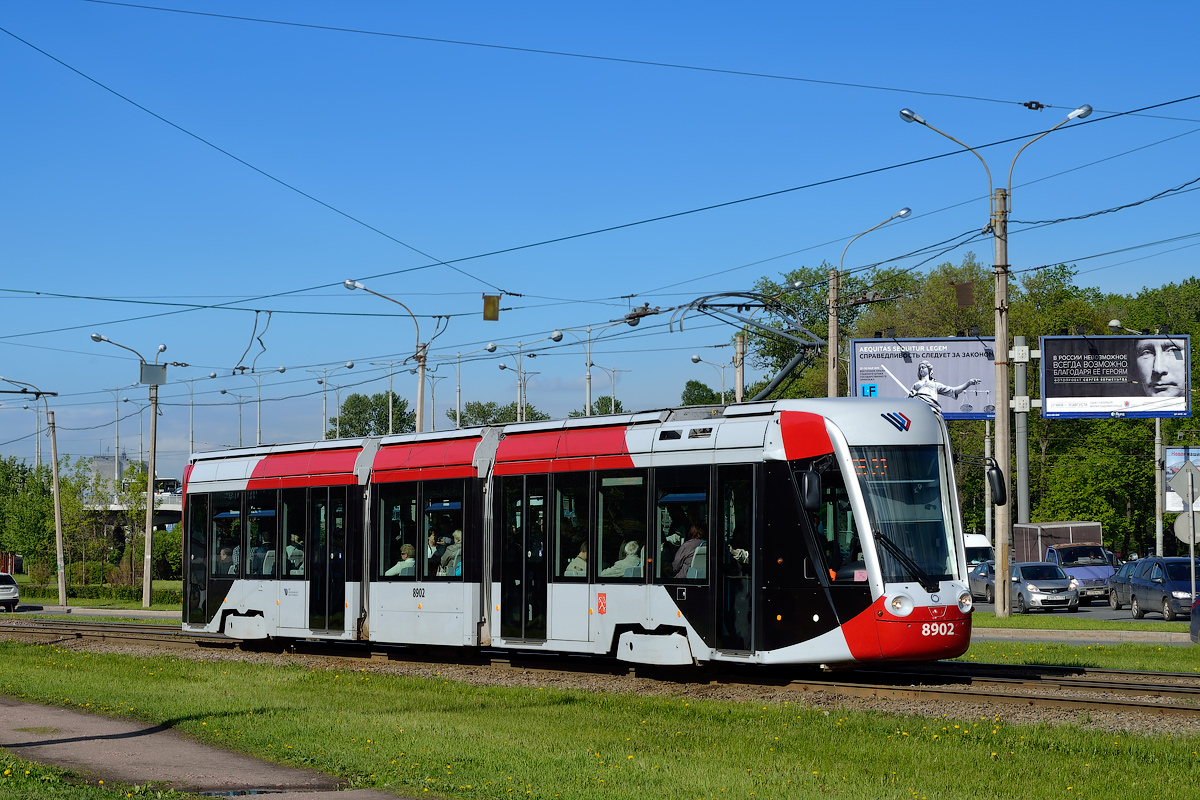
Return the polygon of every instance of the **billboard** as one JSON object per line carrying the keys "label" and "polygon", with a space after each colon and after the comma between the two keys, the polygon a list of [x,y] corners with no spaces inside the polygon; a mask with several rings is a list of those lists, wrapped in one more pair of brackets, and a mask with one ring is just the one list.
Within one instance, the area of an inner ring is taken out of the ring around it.
{"label": "billboard", "polygon": [[974,338],[901,339],[854,339],[851,343],[851,381],[854,396],[890,399],[918,397],[939,409],[946,419],[974,420],[994,418],[995,402],[994,337]]}
{"label": "billboard", "polygon": [[[1200,466],[1200,447],[1177,446],[1164,448],[1164,465],[1165,469],[1164,482],[1165,495],[1164,500],[1164,512],[1169,513],[1176,513],[1185,511],[1182,496],[1170,489],[1169,484],[1182,467],[1186,461],[1190,461],[1195,465]],[[1200,512],[1200,498],[1193,503],[1193,509]]]}
{"label": "billboard", "polygon": [[1041,338],[1041,357],[1042,413],[1045,418],[1190,417],[1190,337],[1186,335],[1143,335],[1139,336],[1049,336]]}

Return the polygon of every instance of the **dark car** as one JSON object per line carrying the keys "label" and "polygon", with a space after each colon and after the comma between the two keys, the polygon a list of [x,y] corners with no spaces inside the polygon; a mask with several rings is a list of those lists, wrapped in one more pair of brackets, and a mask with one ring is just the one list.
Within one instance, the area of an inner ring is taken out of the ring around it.
{"label": "dark car", "polygon": [[1130,561],[1122,564],[1115,574],[1109,580],[1109,604],[1114,611],[1130,604],[1131,592],[1131,583],[1134,572],[1140,562],[1136,561]]}
{"label": "dark car", "polygon": [[978,564],[968,572],[969,589],[973,597],[982,598],[988,603],[994,603],[995,561],[986,561]]}
{"label": "dark car", "polygon": [[[1187,557],[1152,557],[1139,560],[1133,574],[1130,589],[1130,606],[1133,618],[1141,619],[1148,612],[1160,612],[1166,620],[1172,620],[1181,615],[1190,615],[1192,604],[1191,581],[1191,568]],[[1197,559],[1197,572],[1200,573],[1200,559]]]}

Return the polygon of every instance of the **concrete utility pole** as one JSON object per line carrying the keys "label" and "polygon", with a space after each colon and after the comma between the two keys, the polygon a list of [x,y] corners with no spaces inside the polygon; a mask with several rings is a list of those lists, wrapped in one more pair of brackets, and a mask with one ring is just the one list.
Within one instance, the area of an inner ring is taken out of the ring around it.
{"label": "concrete utility pole", "polygon": [[838,366],[837,362],[839,347],[838,341],[839,333],[837,308],[839,300],[840,277],[839,270],[831,269],[829,273],[828,306],[827,387],[827,397],[838,397]]}
{"label": "concrete utility pole", "polygon": [[1028,405],[1026,336],[1014,336],[1014,349],[1017,353],[1014,370],[1014,396],[1016,403],[1014,432],[1015,436],[1017,499],[1016,510],[1018,523],[1028,523],[1030,519],[1028,440]]}
{"label": "concrete utility pole", "polygon": [[735,402],[739,403],[743,402],[745,384],[744,363],[746,344],[746,335],[744,331],[736,334],[735,339],[735,363],[736,367],[735,388]]}

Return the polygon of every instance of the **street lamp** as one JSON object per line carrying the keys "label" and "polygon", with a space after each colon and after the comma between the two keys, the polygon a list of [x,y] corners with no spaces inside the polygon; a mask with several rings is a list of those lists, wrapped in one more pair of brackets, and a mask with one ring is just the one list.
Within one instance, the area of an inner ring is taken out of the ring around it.
{"label": "street lamp", "polygon": [[[262,379],[266,373],[256,373],[252,375],[255,378],[257,390],[257,417],[256,422],[257,426],[256,439],[256,445],[261,447],[261,393]],[[281,366],[270,372],[275,373],[282,373],[286,372],[286,366]]]}
{"label": "street lamp", "polygon": [[[992,212],[990,222],[994,240],[995,307],[995,334],[998,351],[995,363],[995,377],[998,402],[996,406],[996,464],[1005,480],[1010,480],[1011,468],[1010,448],[1011,444],[1009,373],[1008,284],[1007,221],[1011,208],[1011,179],[1016,160],[1029,145],[1075,118],[1086,118],[1092,111],[1091,105],[1083,105],[1071,112],[1067,117],[1020,148],[1009,167],[1007,190],[997,188],[993,194],[991,174],[986,162],[978,152],[961,141],[929,124],[924,118],[907,108],[900,110],[900,116],[906,123],[916,122],[953,141],[976,155],[983,166],[987,175]],[[1002,574],[1006,575],[1010,561],[1009,540],[1012,534],[1011,505],[997,505],[995,514],[997,563]],[[996,615],[1004,619],[1011,614],[1011,599],[1009,591],[997,592]]]}
{"label": "street lamp", "polygon": [[41,399],[44,405],[49,435],[51,439],[52,457],[52,486],[56,531],[56,564],[59,605],[66,606],[66,589],[64,565],[64,539],[62,523],[62,515],[54,412],[50,410],[46,398],[50,396],[58,397],[58,392],[44,392],[30,383],[0,377],[0,381],[22,387],[19,393],[26,394],[29,389],[33,390],[35,405],[37,400]]}
{"label": "street lamp", "polygon": [[[498,349],[502,349],[511,357],[515,358],[517,377],[517,422],[524,421],[524,397],[522,384],[523,368],[523,343],[518,340],[516,353],[506,346],[490,342],[484,348],[488,353],[493,353]],[[500,370],[510,369],[506,363],[501,362],[498,366]],[[529,353],[528,357],[535,358],[537,353]],[[547,338],[553,339],[553,336]]]}
{"label": "street lamp", "polygon": [[[418,376],[418,388],[415,413],[416,417],[415,431],[419,433],[423,431],[424,402],[424,384],[427,349],[429,342],[422,344],[420,340],[420,332],[417,318],[405,304],[391,297],[381,294],[370,289],[360,282],[348,279],[343,284],[348,291],[358,289],[394,303],[404,309],[412,319],[416,333],[414,357],[417,364]],[[437,337],[444,328],[436,330],[430,342]]]}
{"label": "street lamp", "polygon": [[589,364],[589,366],[597,368],[610,375],[612,383],[612,388],[610,414],[616,414],[616,400],[615,391],[616,377],[618,373],[628,373],[633,370],[616,369],[616,368],[611,369],[595,364]]}
{"label": "street lamp", "polygon": [[41,409],[37,408],[36,401],[33,406],[26,404],[22,405],[24,410],[32,410],[35,414],[35,468],[40,468],[41,464],[41,445],[40,441],[41,431]]}
{"label": "street lamp", "polygon": [[218,376],[216,372],[210,372],[207,376],[196,378],[181,380],[188,385],[189,393],[189,459],[194,450],[194,385],[195,381],[205,379],[214,379]]}
{"label": "street lamp", "polygon": [[725,364],[719,364],[702,359],[698,354],[691,355],[691,361],[698,364],[701,363],[707,364],[720,371],[721,379],[721,401],[723,406],[725,403]]}
{"label": "street lamp", "polygon": [[139,423],[139,445],[138,462],[139,467],[143,463],[144,439],[143,435],[144,429],[142,413],[150,405],[131,400],[126,396],[121,402],[129,403],[138,409]]}
{"label": "street lamp", "polygon": [[592,350],[593,341],[598,341],[605,331],[626,324],[631,327],[636,327],[644,316],[659,313],[657,308],[649,310],[648,303],[645,307],[632,311],[620,320],[613,320],[606,324],[598,327],[595,339],[592,338],[593,328],[590,324],[585,327],[585,336],[581,336],[573,330],[568,328],[555,330],[549,337],[552,341],[558,342],[562,340],[564,333],[568,333],[585,346],[585,397],[584,416],[590,416],[592,408],[592,384],[591,380]]}
{"label": "street lamp", "polygon": [[838,269],[829,272],[828,312],[828,335],[827,358],[828,373],[827,386],[827,397],[838,397],[838,350],[838,295],[840,287],[840,277],[843,270],[844,257],[850,245],[859,238],[885,225],[895,219],[908,217],[912,210],[906,206],[885,220],[855,236],[847,243],[840,257]]}
{"label": "street lamp", "polygon": [[328,375],[341,369],[354,369],[354,361],[349,361],[342,365],[332,369],[326,368],[318,371],[310,369],[306,371],[312,374],[320,376],[317,379],[318,384],[322,386],[322,440],[327,439],[327,426],[328,422],[327,407],[327,393],[325,388],[327,383]]}
{"label": "street lamp", "polygon": [[138,356],[141,365],[140,383],[149,385],[149,400],[152,408],[147,473],[147,494],[145,530],[145,549],[143,567],[143,607],[149,608],[151,604],[152,584],[152,552],[153,530],[155,461],[158,402],[158,386],[166,382],[166,364],[158,365],[158,356],[168,348],[164,343],[157,347],[154,363],[150,364],[135,350],[115,342],[98,333],[94,333],[90,335],[94,342],[106,342],[131,352]]}
{"label": "street lamp", "polygon": [[225,389],[219,390],[222,395],[228,394],[230,397],[234,398],[238,408],[238,446],[240,449],[243,445],[242,436],[242,405],[250,399],[248,396],[236,394]]}
{"label": "street lamp", "polygon": [[[464,354],[460,352],[456,352],[454,359],[454,363],[456,375],[456,402],[455,427],[460,429],[461,425],[461,359]],[[475,353],[487,351],[485,347],[477,350],[470,351],[465,355],[471,355]],[[449,360],[449,356],[438,356],[438,358]]]}

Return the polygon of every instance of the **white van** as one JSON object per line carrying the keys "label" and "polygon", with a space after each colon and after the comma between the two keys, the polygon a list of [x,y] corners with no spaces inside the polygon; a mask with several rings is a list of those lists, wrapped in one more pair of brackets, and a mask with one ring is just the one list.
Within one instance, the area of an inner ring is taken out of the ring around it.
{"label": "white van", "polygon": [[995,557],[993,549],[986,536],[979,534],[965,534],[964,539],[966,554],[966,559],[969,567],[988,561],[994,561]]}

